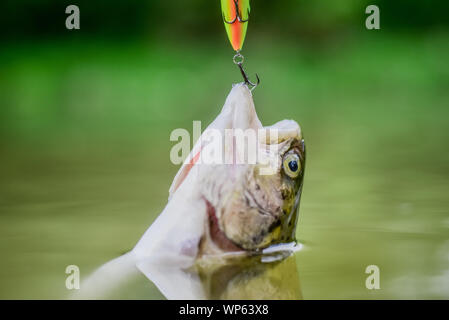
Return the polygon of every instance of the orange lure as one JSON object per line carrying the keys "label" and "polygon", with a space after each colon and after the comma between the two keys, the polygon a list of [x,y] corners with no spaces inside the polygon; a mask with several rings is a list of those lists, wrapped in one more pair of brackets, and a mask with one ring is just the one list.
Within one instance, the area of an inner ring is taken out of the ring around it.
{"label": "orange lure", "polygon": [[249,17],[250,7],[249,0],[221,0],[222,13],[225,27],[228,37],[232,46],[235,51],[239,51],[242,49],[247,29]]}

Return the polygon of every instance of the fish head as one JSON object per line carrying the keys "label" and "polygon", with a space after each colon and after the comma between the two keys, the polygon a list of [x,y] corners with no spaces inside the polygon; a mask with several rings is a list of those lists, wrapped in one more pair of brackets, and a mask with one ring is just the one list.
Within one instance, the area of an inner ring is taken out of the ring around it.
{"label": "fish head", "polygon": [[[201,163],[197,175],[198,188],[206,204],[208,221],[202,241],[203,252],[237,251],[241,250],[256,251],[274,244],[294,241],[305,166],[305,145],[300,126],[293,120],[284,120],[268,127],[263,127],[256,114],[251,93],[245,85],[234,86],[222,111],[209,128],[203,134],[201,154],[219,153],[219,161],[211,163]],[[222,134],[214,135],[220,137],[212,141],[207,138],[211,129]]]}
{"label": "fish head", "polygon": [[[297,219],[297,215],[302,188],[305,164],[305,152],[304,139],[299,135],[290,137],[286,140],[275,144],[260,144],[259,148],[261,152],[267,153],[265,161],[262,160],[256,164],[243,166],[238,172],[238,177],[227,195],[223,195],[216,209],[217,219],[220,229],[228,239],[241,248],[247,250],[255,250],[262,249],[274,244],[294,241]],[[228,177],[233,174],[228,173]]]}

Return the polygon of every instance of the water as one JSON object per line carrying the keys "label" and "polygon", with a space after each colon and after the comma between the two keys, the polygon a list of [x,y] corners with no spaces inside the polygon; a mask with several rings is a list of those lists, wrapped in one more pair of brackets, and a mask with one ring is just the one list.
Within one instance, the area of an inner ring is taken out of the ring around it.
{"label": "water", "polygon": [[[294,254],[295,263],[289,269],[297,272],[298,290],[296,297],[308,299],[449,298],[449,223],[447,189],[447,162],[443,159],[387,143],[381,139],[358,144],[363,137],[351,138],[352,144],[345,143],[344,132],[333,131],[332,136],[340,136],[341,144],[326,143],[326,135],[309,139],[306,175],[297,233],[298,239],[304,247]],[[67,298],[70,293],[65,287],[65,267],[74,264],[80,267],[82,279],[105,262],[130,250],[165,205],[168,187],[177,168],[168,162],[169,145],[155,138],[130,143],[110,142],[55,143],[44,146],[28,145],[3,146],[0,191],[0,243],[2,255],[0,273],[0,298]],[[111,297],[146,299],[164,298],[156,287],[140,273],[118,291],[111,292]],[[380,290],[367,290],[365,268],[371,264],[380,267]],[[254,285],[247,288],[257,288],[257,276]],[[225,297],[239,297],[228,293]]]}
{"label": "water", "polygon": [[[203,120],[203,129],[216,115],[239,72],[230,65],[229,51],[206,43],[200,46],[176,43],[147,45],[117,43],[38,43],[16,48],[12,45],[3,51],[0,102],[0,298],[16,299],[21,298],[67,298],[71,293],[65,288],[66,266],[79,265],[82,280],[102,264],[130,250],[166,204],[169,186],[178,168],[169,162],[171,130],[181,127],[191,130],[193,120]],[[248,43],[248,71],[260,73],[262,83],[255,92],[255,104],[260,119],[266,125],[288,118],[298,120],[305,135],[307,150],[306,170],[296,238],[304,245],[287,263],[295,268],[300,290],[294,291],[304,299],[333,298],[358,299],[449,298],[449,166],[448,135],[449,67],[447,63],[448,36],[444,32],[412,37],[382,33],[364,32],[360,37],[344,39],[319,50],[302,46],[300,41],[274,43],[267,46],[265,41]],[[143,274],[137,275],[119,290],[110,293],[113,298],[163,299],[158,289]],[[380,268],[380,290],[369,290],[365,287],[366,267],[374,264]],[[237,279],[249,279],[244,271]]]}

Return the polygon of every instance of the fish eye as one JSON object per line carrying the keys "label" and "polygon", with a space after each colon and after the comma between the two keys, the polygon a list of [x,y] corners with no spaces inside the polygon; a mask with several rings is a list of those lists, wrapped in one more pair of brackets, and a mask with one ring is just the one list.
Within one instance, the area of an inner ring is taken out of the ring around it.
{"label": "fish eye", "polygon": [[292,178],[296,178],[299,174],[301,170],[301,165],[300,160],[298,155],[294,154],[290,154],[286,155],[283,161],[283,167],[284,171],[288,176]]}

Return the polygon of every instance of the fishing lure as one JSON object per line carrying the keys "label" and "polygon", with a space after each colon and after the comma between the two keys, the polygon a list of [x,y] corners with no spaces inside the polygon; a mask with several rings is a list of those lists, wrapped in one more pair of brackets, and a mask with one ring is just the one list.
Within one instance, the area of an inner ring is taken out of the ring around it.
{"label": "fishing lure", "polygon": [[249,18],[250,9],[249,0],[221,0],[222,14],[225,27],[228,37],[232,46],[235,51],[239,51],[242,49],[246,34]]}
{"label": "fishing lure", "polygon": [[247,30],[250,11],[250,7],[249,0],[221,0],[222,15],[225,28],[232,47],[236,52],[235,56],[233,58],[234,63],[238,66],[246,84],[253,90],[261,81],[256,73],[257,80],[256,83],[251,82],[248,77],[243,68],[244,57],[240,52],[243,46]]}

